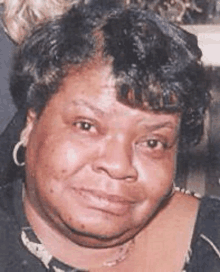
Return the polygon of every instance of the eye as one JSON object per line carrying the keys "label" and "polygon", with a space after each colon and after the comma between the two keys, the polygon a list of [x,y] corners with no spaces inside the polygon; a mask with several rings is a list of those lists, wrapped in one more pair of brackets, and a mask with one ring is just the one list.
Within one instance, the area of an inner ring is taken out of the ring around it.
{"label": "eye", "polygon": [[141,144],[147,148],[156,150],[163,149],[166,147],[166,144],[156,139],[150,139],[148,140],[141,143]]}
{"label": "eye", "polygon": [[158,147],[161,143],[157,140],[153,139],[151,139],[146,142],[146,143],[148,147],[153,149],[154,148]]}
{"label": "eye", "polygon": [[94,131],[95,129],[94,125],[90,122],[88,121],[78,121],[74,123],[74,126],[79,129],[83,131]]}
{"label": "eye", "polygon": [[168,147],[168,145],[166,141],[162,141],[158,139],[153,139],[154,138],[150,139],[144,140],[146,139],[144,139],[138,142],[137,144],[141,151],[144,151],[142,152],[158,155],[159,153],[162,154]]}

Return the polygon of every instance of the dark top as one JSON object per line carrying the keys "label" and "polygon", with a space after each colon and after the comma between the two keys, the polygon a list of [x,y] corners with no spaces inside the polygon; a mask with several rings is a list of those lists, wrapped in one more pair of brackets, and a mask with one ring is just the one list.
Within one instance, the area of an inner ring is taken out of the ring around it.
{"label": "dark top", "polygon": [[[21,198],[22,192],[22,185],[21,178],[13,182],[3,184],[0,188],[0,272],[35,272],[56,271],[53,268],[47,269],[38,258],[31,254],[23,244],[21,240],[21,233],[27,223],[24,215],[22,211],[22,202]],[[220,272],[220,200],[215,198],[203,197],[201,201],[190,251],[189,258],[182,272]],[[66,266],[57,271],[80,271]],[[59,262],[56,267],[59,267]],[[52,260],[56,263],[55,259]]]}

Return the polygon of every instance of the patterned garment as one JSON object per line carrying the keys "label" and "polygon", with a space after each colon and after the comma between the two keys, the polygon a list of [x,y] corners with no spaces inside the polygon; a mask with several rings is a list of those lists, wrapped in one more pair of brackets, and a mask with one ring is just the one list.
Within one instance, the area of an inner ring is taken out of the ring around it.
{"label": "patterned garment", "polygon": [[[209,239],[208,237],[203,234],[200,234],[200,238],[204,240],[211,249],[213,249],[213,253],[214,251],[216,255],[219,259],[219,270],[220,268],[220,251],[214,243],[214,242]],[[184,266],[181,272],[186,272],[190,271],[191,261],[191,259],[193,254],[192,249],[189,249],[187,253],[187,254]],[[210,272],[212,272],[211,270]]]}
{"label": "patterned garment", "polygon": [[22,228],[21,236],[21,240],[26,248],[30,251],[30,253],[37,257],[44,265],[48,270],[48,272],[89,272],[85,270],[80,270],[69,266],[61,262],[57,259],[52,256],[45,248],[43,244],[39,241],[34,232],[30,226],[27,226]]}

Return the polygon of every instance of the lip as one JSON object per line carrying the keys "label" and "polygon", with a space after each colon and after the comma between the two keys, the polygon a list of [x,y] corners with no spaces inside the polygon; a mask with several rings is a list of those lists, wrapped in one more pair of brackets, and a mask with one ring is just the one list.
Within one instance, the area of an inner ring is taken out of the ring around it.
{"label": "lip", "polygon": [[131,199],[127,198],[126,197],[112,194],[109,194],[105,192],[97,190],[93,190],[81,188],[78,188],[72,187],[72,189],[77,196],[82,200],[87,207],[105,212],[115,215],[120,216],[126,214],[131,208],[135,203],[136,202]]}

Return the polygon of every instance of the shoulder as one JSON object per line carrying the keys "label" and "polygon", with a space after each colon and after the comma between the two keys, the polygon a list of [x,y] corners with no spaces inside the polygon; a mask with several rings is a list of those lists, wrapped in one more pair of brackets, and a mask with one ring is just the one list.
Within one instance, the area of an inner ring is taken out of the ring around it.
{"label": "shoulder", "polygon": [[[195,229],[195,231],[199,233],[203,233],[211,235],[212,238],[216,238],[220,237],[220,199],[215,197],[210,197],[206,196],[201,199],[201,201],[199,211],[198,210],[197,223]],[[219,242],[220,242],[220,240],[219,238]]]}
{"label": "shoulder", "polygon": [[197,221],[195,226],[194,235],[194,241],[196,240],[200,240],[204,241],[200,243],[204,243],[207,245],[215,244],[215,247],[219,249],[219,258],[220,256],[220,199],[215,197],[208,197],[206,196],[201,199],[200,207],[198,212]]}
{"label": "shoulder", "polygon": [[171,215],[172,219],[180,223],[182,226],[183,222],[182,220],[186,219],[187,221],[192,218],[192,225],[194,220],[194,222],[195,222],[197,214],[200,204],[200,199],[197,198],[190,194],[180,191],[176,191],[174,196],[170,199],[168,203],[165,207],[164,212],[165,215]]}
{"label": "shoulder", "polygon": [[12,194],[11,193],[11,185],[9,184],[5,184],[1,186],[0,187],[0,242],[1,246],[0,247],[0,272],[5,271],[7,271],[8,267],[9,259],[10,263],[14,263],[14,260],[10,260],[13,254],[13,259],[16,259],[13,253],[14,252],[15,252],[18,229],[18,226],[13,216],[12,209],[12,203],[10,200]]}
{"label": "shoulder", "polygon": [[220,199],[215,197],[206,197],[208,196],[202,198],[198,212],[197,221],[195,225],[193,238],[191,245],[191,258],[186,271],[202,271],[207,272],[211,271],[214,272],[220,271]]}
{"label": "shoulder", "polygon": [[12,252],[14,247],[16,247],[16,242],[19,231],[19,228],[18,223],[16,219],[13,207],[14,205],[13,192],[13,188],[12,184],[5,184],[0,186],[0,241],[1,245],[0,250],[0,261],[1,267],[4,266],[9,258],[9,251]]}
{"label": "shoulder", "polygon": [[3,231],[4,227],[8,228],[12,225],[8,223],[12,220],[14,224],[14,220],[13,213],[14,215],[13,208],[14,201],[13,196],[13,188],[12,184],[5,184],[0,186],[0,233]]}
{"label": "shoulder", "polygon": [[23,213],[22,207],[21,194],[21,182],[17,181],[7,184],[0,186],[0,251],[0,272],[15,272],[25,272],[23,271],[30,272],[32,271],[37,272],[43,272],[46,270],[37,259],[25,249],[20,239]]}

